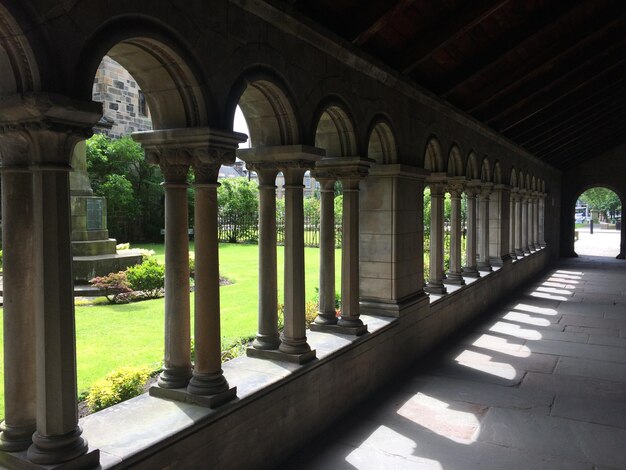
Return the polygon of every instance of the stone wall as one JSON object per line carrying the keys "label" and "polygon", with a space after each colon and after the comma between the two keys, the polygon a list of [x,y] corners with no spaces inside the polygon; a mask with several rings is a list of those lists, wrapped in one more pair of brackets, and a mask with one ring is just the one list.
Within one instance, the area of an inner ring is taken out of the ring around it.
{"label": "stone wall", "polygon": [[[97,131],[113,138],[118,138],[136,131],[152,130],[152,123],[147,103],[142,109],[140,105],[140,97],[141,91],[137,83],[127,70],[109,56],[105,56],[99,66],[93,83],[93,101],[103,102],[103,116],[102,125],[97,127]],[[141,111],[145,110],[145,114]]]}

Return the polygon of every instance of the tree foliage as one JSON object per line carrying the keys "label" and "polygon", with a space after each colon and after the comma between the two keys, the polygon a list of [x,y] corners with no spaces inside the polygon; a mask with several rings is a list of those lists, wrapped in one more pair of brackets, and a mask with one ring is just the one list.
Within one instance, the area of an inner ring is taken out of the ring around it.
{"label": "tree foliage", "polygon": [[584,192],[579,199],[586,203],[591,210],[598,211],[608,216],[614,217],[615,212],[619,210],[621,206],[621,201],[616,193],[606,188],[596,187],[598,188],[592,188]]}
{"label": "tree foliage", "polygon": [[221,180],[221,184],[218,190],[218,203],[222,224],[227,226],[229,233],[230,242],[235,242],[242,238],[246,238],[246,231],[257,224],[258,216],[258,186],[256,182],[251,181],[244,177],[238,177],[236,178],[229,178]]}
{"label": "tree foliage", "polygon": [[144,153],[140,145],[127,136],[119,139],[112,139],[102,134],[96,134],[86,141],[87,168],[94,194],[107,198],[107,210],[108,226],[111,236],[123,240],[144,241],[160,241],[160,230],[163,224],[163,191],[161,185],[162,178],[159,168],[145,161]]}

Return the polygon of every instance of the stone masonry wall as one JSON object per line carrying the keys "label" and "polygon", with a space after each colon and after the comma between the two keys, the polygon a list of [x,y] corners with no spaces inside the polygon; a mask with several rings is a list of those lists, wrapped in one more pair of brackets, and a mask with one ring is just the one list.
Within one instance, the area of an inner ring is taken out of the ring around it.
{"label": "stone masonry wall", "polygon": [[105,55],[99,66],[94,80],[93,91],[93,101],[103,102],[103,120],[107,123],[97,127],[97,131],[107,135],[112,138],[118,138],[136,131],[152,130],[152,124],[149,110],[146,103],[145,108],[146,113],[142,114],[139,101],[141,91],[137,83],[127,70],[114,60]]}

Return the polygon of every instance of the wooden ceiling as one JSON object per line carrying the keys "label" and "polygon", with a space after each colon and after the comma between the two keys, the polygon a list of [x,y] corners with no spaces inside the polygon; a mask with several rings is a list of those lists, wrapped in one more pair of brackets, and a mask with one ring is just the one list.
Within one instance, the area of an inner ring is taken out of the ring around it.
{"label": "wooden ceiling", "polygon": [[289,0],[290,7],[320,24],[507,137],[553,166],[563,169],[626,142],[626,0],[388,0]]}

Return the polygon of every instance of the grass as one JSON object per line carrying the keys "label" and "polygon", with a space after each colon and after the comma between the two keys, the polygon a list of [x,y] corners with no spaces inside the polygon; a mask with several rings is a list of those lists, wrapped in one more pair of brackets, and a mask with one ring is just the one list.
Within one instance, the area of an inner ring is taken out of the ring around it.
{"label": "grass", "polygon": [[[163,356],[164,330],[164,301],[162,298],[122,305],[102,304],[86,306],[76,306],[76,321],[78,388],[79,394],[86,392],[93,383],[115,369],[124,366],[144,366],[159,367]],[[234,283],[220,288],[222,346],[228,344],[238,338],[255,335],[257,326],[258,271],[258,245],[220,244],[220,273]],[[306,299],[314,299],[319,277],[319,248],[305,248],[305,277]],[[283,297],[283,247],[277,247],[279,290],[279,303]],[[163,245],[132,245],[154,250],[159,261],[164,262]],[[340,250],[336,250],[336,284],[338,290],[340,285]],[[0,381],[0,417],[4,417],[4,404],[3,381]],[[192,326],[193,332],[193,294],[191,294]],[[0,361],[0,373],[3,377],[3,361]]]}

